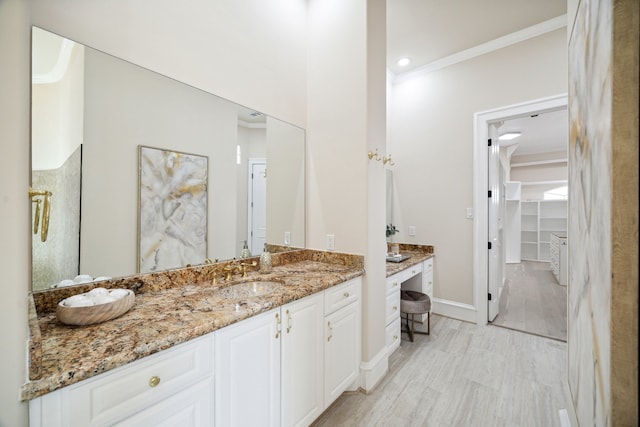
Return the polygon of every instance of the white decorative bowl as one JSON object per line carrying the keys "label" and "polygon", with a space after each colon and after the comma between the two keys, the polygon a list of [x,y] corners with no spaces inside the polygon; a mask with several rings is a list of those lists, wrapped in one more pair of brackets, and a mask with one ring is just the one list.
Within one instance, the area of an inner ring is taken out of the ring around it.
{"label": "white decorative bowl", "polygon": [[127,312],[133,305],[135,299],[135,295],[133,291],[127,289],[127,295],[111,302],[90,306],[71,307],[64,304],[66,299],[59,302],[56,309],[56,314],[59,321],[65,324],[72,325],[86,325],[98,323],[113,319]]}

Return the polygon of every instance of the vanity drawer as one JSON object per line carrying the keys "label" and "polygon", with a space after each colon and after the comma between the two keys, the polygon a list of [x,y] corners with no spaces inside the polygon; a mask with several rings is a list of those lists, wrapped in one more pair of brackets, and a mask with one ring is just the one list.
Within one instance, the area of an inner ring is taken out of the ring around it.
{"label": "vanity drawer", "polygon": [[65,420],[64,425],[79,426],[109,425],[126,418],[206,378],[213,379],[213,335],[210,334],[156,354],[80,383],[61,389],[62,414]]}
{"label": "vanity drawer", "polygon": [[344,283],[325,290],[325,299],[324,303],[325,309],[325,315],[329,315],[337,310],[358,300],[360,296],[360,288],[361,278],[355,278]]}
{"label": "vanity drawer", "polygon": [[431,271],[432,273],[433,269],[433,258],[431,258],[423,262],[423,270],[424,272]]}
{"label": "vanity drawer", "polygon": [[398,318],[391,323],[386,327],[386,343],[387,355],[389,356],[399,347],[401,340],[401,320],[399,316]]}
{"label": "vanity drawer", "polygon": [[402,272],[402,279],[401,281],[403,282],[421,273],[422,273],[422,266],[419,264],[410,267]]}
{"label": "vanity drawer", "polygon": [[388,324],[399,318],[400,314],[400,292],[389,294],[386,299],[386,319],[385,324],[389,325]]}
{"label": "vanity drawer", "polygon": [[402,277],[402,273],[398,273],[387,278],[386,286],[387,294],[388,295],[394,292],[399,292],[401,287]]}

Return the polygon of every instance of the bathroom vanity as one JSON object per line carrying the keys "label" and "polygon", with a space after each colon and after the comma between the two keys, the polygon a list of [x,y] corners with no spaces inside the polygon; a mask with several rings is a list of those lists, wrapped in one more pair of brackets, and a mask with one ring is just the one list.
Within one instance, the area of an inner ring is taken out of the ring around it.
{"label": "bathroom vanity", "polygon": [[[120,317],[100,324],[76,327],[60,324],[55,318],[55,303],[70,293],[85,292],[84,287],[64,288],[33,294],[34,303],[30,314],[31,338],[30,381],[23,387],[22,398],[29,401],[31,426],[162,425],[308,425],[341,394],[356,382],[359,374],[360,350],[362,257],[349,255],[302,250],[274,255],[274,267],[271,273],[248,272],[247,277],[235,277],[230,281],[211,283],[212,271],[222,271],[223,263],[176,270],[101,283],[106,287],[128,287],[136,292],[136,303],[132,309]],[[272,288],[253,297],[237,297],[230,288],[252,282],[274,283]]]}
{"label": "bathroom vanity", "polygon": [[[413,290],[427,294],[433,302],[433,246],[423,245],[403,245],[399,246],[401,253],[408,256],[406,260],[398,263],[386,262],[387,277],[386,322],[386,348],[389,356],[400,346],[402,329],[402,322],[400,314],[400,290]],[[417,331],[427,331],[428,314],[415,315],[415,327]]]}

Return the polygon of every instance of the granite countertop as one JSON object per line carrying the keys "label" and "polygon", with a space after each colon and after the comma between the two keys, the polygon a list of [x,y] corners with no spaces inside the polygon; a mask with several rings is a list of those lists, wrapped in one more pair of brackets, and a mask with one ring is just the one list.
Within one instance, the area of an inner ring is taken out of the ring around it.
{"label": "granite countertop", "polygon": [[400,244],[400,254],[409,256],[409,258],[400,262],[386,262],[386,277],[389,277],[399,272],[403,271],[428,259],[434,256],[434,247],[430,245],[422,245]]}
{"label": "granite countertop", "polygon": [[[29,380],[21,389],[21,399],[29,400],[142,358],[205,334],[364,274],[362,256],[304,250],[286,253],[273,255],[273,271],[267,274],[258,273],[255,266],[247,268],[247,277],[241,278],[236,274],[231,282],[218,279],[217,287],[212,284],[211,277],[213,269],[218,270],[217,277],[222,277],[222,268],[230,262],[212,264],[101,282],[91,285],[83,285],[31,293],[29,323],[31,331],[30,342]],[[55,312],[56,303],[71,295],[85,292],[96,286],[132,289],[136,295],[134,306],[122,316],[102,323],[84,326],[69,326],[58,322]],[[253,280],[278,281],[284,285],[267,295],[245,299],[223,298],[219,290],[234,284]]]}

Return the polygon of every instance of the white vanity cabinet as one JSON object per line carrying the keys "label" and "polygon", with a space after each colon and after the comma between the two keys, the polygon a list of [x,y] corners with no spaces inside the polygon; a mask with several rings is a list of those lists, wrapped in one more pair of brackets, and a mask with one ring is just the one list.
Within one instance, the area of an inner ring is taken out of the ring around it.
{"label": "white vanity cabinet", "polygon": [[342,393],[355,383],[359,375],[360,352],[361,346],[361,278],[356,278],[325,291],[325,315],[324,322],[325,326],[324,353],[324,403],[323,410],[330,406]]}
{"label": "white vanity cabinet", "polygon": [[30,426],[37,427],[140,426],[208,426],[213,424],[213,334],[209,334],[97,376],[55,391],[32,400],[29,404]]}
{"label": "white vanity cabinet", "polygon": [[309,426],[343,391],[356,382],[359,375],[361,314],[360,302],[361,282],[360,277],[231,325],[137,361],[31,400],[29,406],[31,427],[146,426],[207,427],[214,426]]}
{"label": "white vanity cabinet", "polygon": [[387,354],[390,355],[399,347],[401,339],[400,299],[401,284],[403,279],[403,272],[399,272],[387,278],[386,287],[387,292],[386,301],[386,308],[385,312],[386,320],[386,344]]}
{"label": "white vanity cabinet", "polygon": [[216,331],[215,383],[216,387],[216,426],[251,426],[255,425],[274,426],[288,426],[307,425],[320,415],[323,409],[322,389],[323,307],[323,293],[318,293]]}

